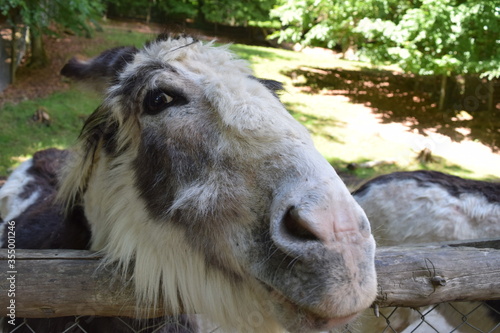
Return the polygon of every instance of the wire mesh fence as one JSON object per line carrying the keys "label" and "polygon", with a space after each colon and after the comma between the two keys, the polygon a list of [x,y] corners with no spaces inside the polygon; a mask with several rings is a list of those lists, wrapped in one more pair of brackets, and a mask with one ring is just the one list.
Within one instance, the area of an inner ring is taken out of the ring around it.
{"label": "wire mesh fence", "polygon": [[[500,332],[500,301],[486,301],[484,302],[462,302],[442,303],[420,308],[393,307],[381,308],[376,311],[370,309],[360,317],[358,321],[329,333],[446,333],[491,333]],[[65,317],[63,326],[56,330],[57,323],[42,327],[37,319],[23,319],[17,322],[15,326],[3,332],[60,333],[147,333],[212,333],[221,332],[219,327],[199,316],[186,316],[175,318],[134,322],[129,319],[114,317],[113,329],[109,328],[109,322],[104,321],[102,317],[86,316],[76,316],[72,317]]]}
{"label": "wire mesh fence", "polygon": [[392,308],[383,308],[378,311],[378,316],[366,316],[360,320],[359,326],[347,327],[340,333],[409,333],[413,332],[418,333],[435,333],[454,332],[459,333],[500,332],[500,314],[497,301],[491,302],[463,302],[441,303],[425,307],[415,308],[396,307]]}
{"label": "wire mesh fence", "polygon": [[20,320],[12,327],[6,327],[4,324],[4,332],[19,333],[23,333],[27,332],[32,333],[196,333],[201,332],[198,328],[196,317],[184,316],[145,320],[135,320],[128,318],[116,317],[80,316],[72,316],[59,318],[43,319],[25,318]]}

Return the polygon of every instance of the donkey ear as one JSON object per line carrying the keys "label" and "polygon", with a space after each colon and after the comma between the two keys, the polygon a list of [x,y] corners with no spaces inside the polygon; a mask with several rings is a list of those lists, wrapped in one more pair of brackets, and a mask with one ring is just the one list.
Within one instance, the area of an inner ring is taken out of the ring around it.
{"label": "donkey ear", "polygon": [[278,97],[278,94],[284,90],[283,84],[280,82],[273,80],[257,78],[256,79],[262,84],[277,97]]}
{"label": "donkey ear", "polygon": [[95,90],[102,92],[106,90],[118,77],[118,76],[127,64],[133,60],[138,49],[134,47],[117,47],[103,52],[98,56],[87,61],[79,60],[75,58],[70,59],[68,63],[63,67],[60,73],[64,76],[70,78],[92,85]]}
{"label": "donkey ear", "polygon": [[265,79],[258,79],[264,86],[273,92],[278,92],[284,90],[283,84],[281,82],[273,80]]}

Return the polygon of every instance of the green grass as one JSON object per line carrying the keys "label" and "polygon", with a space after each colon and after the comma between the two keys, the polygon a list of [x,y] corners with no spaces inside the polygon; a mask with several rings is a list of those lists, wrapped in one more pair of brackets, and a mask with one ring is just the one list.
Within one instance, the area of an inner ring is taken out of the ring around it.
{"label": "green grass", "polygon": [[146,41],[154,39],[156,36],[155,34],[143,33],[138,32],[127,29],[113,28],[107,28],[104,36],[107,43],[100,46],[90,51],[97,53],[96,51],[100,52],[114,46],[134,46],[138,48],[142,47]]}
{"label": "green grass", "polygon": [[[328,54],[305,54],[285,50],[235,44],[230,48],[241,57],[250,62],[256,76],[280,81],[284,83],[285,90],[280,97],[293,116],[307,127],[311,133],[318,149],[337,169],[348,173],[347,164],[354,162],[358,163],[371,160],[395,160],[398,165],[388,165],[353,171],[357,176],[363,178],[398,170],[412,170],[426,168],[452,173],[461,176],[486,179],[500,176],[494,167],[481,169],[480,161],[477,166],[463,166],[440,157],[435,163],[422,165],[415,160],[416,153],[412,148],[413,143],[410,139],[389,137],[383,133],[378,133],[372,128],[378,124],[369,121],[372,116],[368,108],[361,105],[352,104],[346,97],[336,96],[323,92],[310,92],[301,90],[296,86],[303,78],[297,77],[292,80],[293,73],[303,68],[340,68],[346,70],[366,70],[367,65],[363,63],[339,60]],[[98,97],[90,93],[73,88],[57,93],[43,99],[22,102],[16,105],[8,105],[0,110],[0,143],[0,175],[6,175],[8,171],[38,150],[50,147],[66,148],[72,145],[75,141],[85,118],[92,112],[99,103]],[[86,51],[86,56],[93,56],[108,48],[120,45],[134,45],[139,47],[146,41],[155,37],[151,34],[145,34],[117,28],[107,28],[105,33],[98,36],[106,39],[104,43],[93,46]],[[40,106],[47,109],[52,119],[50,126],[38,124],[29,119]]]}
{"label": "green grass", "polygon": [[[100,103],[100,97],[92,92],[75,85],[68,90],[59,92],[42,99],[28,100],[15,105],[7,105],[0,109],[0,144],[0,175],[6,175],[23,161],[31,157],[33,153],[39,150],[54,147],[62,149],[70,147],[74,144],[86,118]],[[106,42],[99,44],[95,43],[88,49],[83,53],[90,58],[109,48],[122,45],[132,45],[139,47],[154,36],[121,29],[109,28],[105,34],[98,35],[106,38]],[[51,123],[47,125],[34,122],[32,118],[37,109],[42,107],[47,111],[51,118]]]}
{"label": "green grass", "polygon": [[[8,105],[0,109],[0,117],[2,121],[0,125],[0,140],[2,144],[0,150],[0,175],[6,175],[11,168],[17,166],[20,162],[29,157],[38,150],[50,147],[64,148],[72,145],[75,141],[86,117],[98,104],[97,98],[92,94],[73,89],[67,91],[59,92],[43,99],[25,101],[16,105]],[[49,125],[33,122],[32,117],[38,108],[44,108],[49,113],[51,120]]]}

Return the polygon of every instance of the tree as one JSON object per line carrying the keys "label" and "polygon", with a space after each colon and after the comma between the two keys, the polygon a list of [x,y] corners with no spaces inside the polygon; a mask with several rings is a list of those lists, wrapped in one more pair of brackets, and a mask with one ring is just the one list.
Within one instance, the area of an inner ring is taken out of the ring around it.
{"label": "tree", "polygon": [[280,42],[285,41],[307,45],[318,46],[330,48],[340,47],[344,53],[348,48],[361,43],[360,35],[354,31],[358,23],[364,18],[381,18],[389,20],[397,20],[403,11],[411,5],[411,0],[370,0],[366,1],[348,0],[278,0],[278,6],[271,13],[271,17],[279,18],[282,24],[282,29],[269,37],[273,38],[278,37]]}
{"label": "tree", "polygon": [[257,22],[263,22],[270,21],[269,16],[270,11],[274,6],[277,0],[244,0],[240,1],[228,0],[204,0],[201,9],[206,20],[211,22],[235,26],[237,25],[242,26],[253,25]]}
{"label": "tree", "polygon": [[196,0],[106,0],[107,9],[107,13],[112,16],[143,19],[146,23],[150,23],[151,21],[164,22],[172,18],[176,19],[179,18],[194,17],[196,14]]}
{"label": "tree", "polygon": [[360,21],[355,31],[363,35],[368,42],[364,44],[364,54],[374,62],[385,62],[396,63],[405,71],[422,75],[431,74],[441,76],[441,91],[439,103],[439,110],[444,108],[446,82],[451,75],[462,74],[480,74],[490,79],[500,75],[500,41],[497,37],[500,33],[500,7],[489,0],[423,0],[419,7],[407,9],[400,21],[396,22],[388,20],[366,18]]}
{"label": "tree", "polygon": [[244,0],[240,1],[228,0],[107,0],[108,10],[112,15],[127,17],[144,18],[147,22],[149,17],[153,20],[163,22],[168,19],[191,18],[195,18],[202,25],[208,22],[227,25],[238,26],[257,25],[263,22],[269,22],[269,12],[274,6],[277,0]]}
{"label": "tree", "polygon": [[18,26],[28,27],[31,35],[31,57],[29,63],[32,66],[38,67],[46,65],[48,58],[43,43],[42,35],[47,34],[54,33],[54,29],[67,29],[79,34],[83,34],[90,37],[93,31],[90,22],[96,23],[96,19],[100,16],[103,9],[100,0],[74,0],[70,1],[62,0],[5,0],[0,3],[0,14],[6,17],[9,24],[14,32]]}
{"label": "tree", "polygon": [[[486,0],[368,0],[364,1],[350,0],[279,0],[279,6],[272,11],[271,15],[280,19],[282,23],[282,29],[273,35],[283,41],[298,42],[304,45],[312,45],[332,48],[339,45],[343,51],[355,44],[363,55],[372,62],[397,64],[407,72],[422,75],[432,74],[441,76],[441,91],[439,105],[440,110],[444,107],[446,82],[450,76],[460,74],[479,74],[490,79],[500,76],[500,16],[500,6],[498,1]],[[494,89],[490,88],[490,109]]]}

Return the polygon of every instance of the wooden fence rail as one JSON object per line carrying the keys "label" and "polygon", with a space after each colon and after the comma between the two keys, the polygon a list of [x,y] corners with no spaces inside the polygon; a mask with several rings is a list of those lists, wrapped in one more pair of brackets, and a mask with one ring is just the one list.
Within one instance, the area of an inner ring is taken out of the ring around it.
{"label": "wooden fence rail", "polygon": [[[110,277],[111,267],[102,267],[101,256],[91,251],[57,250],[16,250],[14,266],[10,266],[7,249],[0,249],[0,307],[8,312],[14,303],[16,317],[37,317],[41,318],[74,315],[132,316],[137,314],[132,288],[123,285]],[[500,239],[478,242],[461,242],[399,247],[385,247],[377,249],[376,258],[376,266],[378,275],[379,293],[376,303],[379,307],[392,306],[415,307],[451,301],[464,301],[500,299]],[[156,312],[149,311],[151,317],[159,315],[162,309]],[[147,313],[147,309],[141,308],[141,313]]]}

